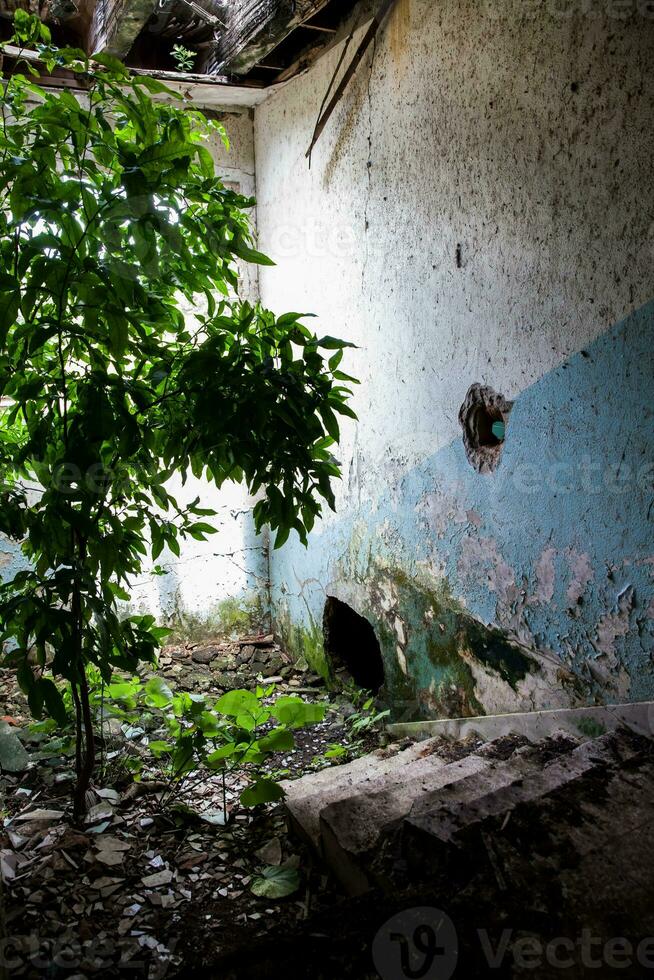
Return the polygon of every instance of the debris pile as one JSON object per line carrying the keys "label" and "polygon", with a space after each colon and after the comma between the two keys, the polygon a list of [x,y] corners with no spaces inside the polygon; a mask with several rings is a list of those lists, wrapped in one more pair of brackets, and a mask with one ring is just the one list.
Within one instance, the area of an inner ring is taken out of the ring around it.
{"label": "debris pile", "polygon": [[[101,767],[87,801],[88,810],[84,825],[73,825],[70,804],[75,762],[69,740],[36,730],[12,670],[0,668],[0,690],[6,714],[0,725],[4,829],[0,839],[0,863],[4,887],[5,925],[12,977],[36,978],[46,976],[161,978],[178,970],[183,962],[208,959],[243,946],[272,929],[283,929],[333,899],[332,887],[301,844],[289,836],[281,804],[246,811],[237,800],[249,777],[240,770],[229,774],[224,789],[219,775],[192,786],[174,808],[161,806],[162,785],[152,778],[135,782],[124,766],[125,757],[153,734],[114,718],[106,719]],[[288,778],[327,765],[323,752],[336,743],[357,752],[360,746],[345,721],[354,709],[344,697],[326,692],[322,679],[291,659],[269,636],[260,635],[225,643],[169,646],[162,651],[158,672],[173,688],[217,697],[232,689],[274,684],[276,693],[296,694],[329,704],[324,722],[296,732],[296,750],[275,754],[275,770]]]}

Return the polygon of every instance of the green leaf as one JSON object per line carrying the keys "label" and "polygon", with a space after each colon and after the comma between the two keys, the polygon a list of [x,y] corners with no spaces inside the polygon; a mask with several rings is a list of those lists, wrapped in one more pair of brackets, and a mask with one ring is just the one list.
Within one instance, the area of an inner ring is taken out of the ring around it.
{"label": "green leaf", "polygon": [[154,707],[161,708],[168,706],[173,701],[173,692],[161,677],[154,677],[147,682],[145,686],[146,702]]}
{"label": "green leaf", "polygon": [[235,254],[244,261],[266,266],[274,266],[275,262],[271,259],[260,252],[247,245],[244,241],[237,239],[232,244],[232,249]]}
{"label": "green leaf", "polygon": [[173,99],[180,101],[181,99],[180,93],[172,89],[159,80],[146,75],[140,75],[134,77],[134,84],[143,87],[152,94],[164,94]]}
{"label": "green leaf", "polygon": [[338,339],[331,336],[325,336],[316,341],[317,346],[324,349],[335,349],[339,350],[345,348],[356,348],[355,344]]}
{"label": "green leaf", "polygon": [[128,682],[121,682],[110,684],[107,688],[107,695],[110,699],[121,700],[133,697],[138,687],[132,680]]}
{"label": "green leaf", "polygon": [[46,710],[51,717],[62,727],[66,725],[68,721],[68,717],[63,698],[61,693],[52,680],[45,678],[41,678],[38,683]]}
{"label": "green leaf", "polygon": [[274,549],[277,550],[281,548],[285,544],[289,537],[290,533],[290,527],[281,527],[276,534],[275,539]]}
{"label": "green leaf", "polygon": [[254,878],[251,884],[251,891],[258,897],[270,899],[276,899],[286,897],[296,892],[300,884],[300,875],[298,869],[270,866],[263,868],[260,874]]}
{"label": "green leaf", "polygon": [[278,801],[284,797],[284,792],[279,784],[270,779],[263,778],[257,780],[248,787],[241,793],[240,798],[241,803],[247,807],[251,807],[262,804]]}
{"label": "green leaf", "polygon": [[308,724],[320,723],[324,718],[327,707],[323,704],[305,702],[300,697],[288,696],[278,698],[271,709],[271,713],[279,722],[292,728],[298,728]]}
{"label": "green leaf", "polygon": [[283,728],[275,728],[258,740],[259,749],[265,752],[288,751],[293,749],[295,745],[295,740],[292,733]]}
{"label": "green leaf", "polygon": [[204,710],[198,715],[193,717],[197,728],[206,737],[211,737],[217,735],[221,730],[221,724],[220,720],[214,712]]}
{"label": "green leaf", "polygon": [[214,768],[218,769],[223,768],[229,758],[233,756],[236,750],[236,746],[235,743],[228,743],[209,754],[206,758],[206,762],[210,768]]}
{"label": "green leaf", "polygon": [[223,695],[216,703],[216,710],[224,714],[235,717],[245,713],[254,713],[259,711],[260,707],[260,703],[256,696],[251,692],[246,690],[233,690]]}
{"label": "green leaf", "polygon": [[157,759],[166,754],[171,754],[175,747],[170,743],[160,740],[153,740],[148,743],[148,748]]}
{"label": "green leaf", "polygon": [[110,70],[120,76],[126,77],[129,74],[123,63],[117,58],[111,55],[107,51],[97,52],[90,57],[92,61]]}

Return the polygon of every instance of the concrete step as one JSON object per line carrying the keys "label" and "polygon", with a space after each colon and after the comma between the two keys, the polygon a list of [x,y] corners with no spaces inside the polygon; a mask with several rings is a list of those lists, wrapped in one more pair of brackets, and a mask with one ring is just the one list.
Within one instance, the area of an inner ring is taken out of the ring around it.
{"label": "concrete step", "polygon": [[421,875],[426,867],[432,868],[449,860],[455,860],[459,848],[470,839],[471,834],[480,832],[491,819],[504,816],[506,820],[517,806],[539,802],[561,793],[598,769],[618,770],[631,761],[643,755],[651,755],[653,743],[630,731],[624,730],[610,733],[577,746],[569,752],[549,760],[540,768],[530,767],[524,778],[504,781],[499,785],[491,786],[487,780],[479,788],[479,792],[472,796],[431,793],[417,800],[403,823],[401,837],[401,851],[409,867],[416,875]]}
{"label": "concrete step", "polygon": [[295,780],[286,780],[281,784],[286,794],[285,803],[290,821],[296,832],[320,852],[320,812],[328,805],[365,791],[371,791],[382,786],[396,774],[403,772],[412,764],[421,760],[430,759],[429,768],[437,768],[443,764],[435,753],[443,744],[443,739],[438,737],[421,742],[417,742],[402,750],[395,746],[354,760],[347,764],[331,767]]}
{"label": "concrete step", "polygon": [[410,812],[417,800],[436,794],[459,798],[473,798],[478,794],[524,777],[531,767],[530,757],[536,750],[519,741],[502,739],[497,743],[489,743],[462,759],[446,765],[435,756],[420,759],[393,773],[393,778],[384,780],[382,784],[330,803],[320,811],[320,833],[323,855],[349,894],[356,895],[365,892],[372,882],[366,866],[382,840],[390,835]]}
{"label": "concrete step", "polygon": [[461,739],[474,734],[484,739],[492,739],[511,733],[523,733],[530,741],[538,742],[558,731],[564,731],[572,735],[581,736],[591,733],[589,737],[625,727],[647,737],[654,731],[654,701],[523,712],[473,717],[436,719],[413,722],[388,724],[388,731],[396,738],[408,737],[414,739],[432,738],[439,735],[446,738]]}

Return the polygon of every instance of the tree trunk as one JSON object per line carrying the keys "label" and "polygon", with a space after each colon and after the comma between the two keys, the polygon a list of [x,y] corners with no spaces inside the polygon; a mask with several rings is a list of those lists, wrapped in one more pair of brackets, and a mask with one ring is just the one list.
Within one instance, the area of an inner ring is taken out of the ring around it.
{"label": "tree trunk", "polygon": [[[74,797],[74,818],[79,821],[86,812],[86,794],[89,787],[95,764],[95,740],[87,680],[83,666],[80,677],[79,693],[84,733],[84,754],[80,769],[77,775],[77,780]],[[81,726],[78,726],[78,740],[81,733]]]}

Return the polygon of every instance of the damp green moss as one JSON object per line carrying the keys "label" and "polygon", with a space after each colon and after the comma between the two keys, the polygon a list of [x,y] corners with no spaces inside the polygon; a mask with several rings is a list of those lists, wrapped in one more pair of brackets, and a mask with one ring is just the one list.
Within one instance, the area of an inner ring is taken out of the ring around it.
{"label": "damp green moss", "polygon": [[275,626],[283,646],[292,657],[297,664],[304,660],[309,668],[327,681],[331,681],[332,676],[329,664],[325,654],[324,641],[322,630],[311,616],[309,626],[292,623],[288,610],[284,609],[276,613],[275,620]]}
{"label": "damp green moss", "polygon": [[[445,579],[436,583],[422,570],[411,573],[379,558],[372,558],[369,543],[362,539],[352,543],[340,571],[342,579],[360,582],[369,598],[368,607],[359,611],[370,620],[379,638],[385,669],[385,688],[395,716],[402,714],[403,718],[467,717],[486,713],[476,691],[474,660],[486,671],[493,671],[517,693],[518,685],[534,668],[534,664],[515,642],[501,630],[478,622],[455,600]],[[407,662],[407,674],[401,669],[398,646]],[[397,632],[398,619],[401,625],[402,643]]]}
{"label": "damp green moss", "polygon": [[[387,686],[395,717],[401,711],[405,718],[463,717],[484,714],[483,707],[476,698],[474,677],[470,666],[461,656],[457,638],[459,630],[459,611],[452,608],[453,603],[445,582],[438,589],[430,587],[417,577],[413,578],[403,569],[378,564],[371,595],[377,599],[373,613],[377,621],[387,672]],[[407,677],[400,668],[397,654],[398,636],[387,624],[388,617],[379,604],[379,597],[389,593],[389,586],[395,600],[391,618],[400,618],[406,639],[403,652],[408,666]]]}
{"label": "damp green moss", "polygon": [[258,633],[268,628],[268,617],[260,596],[256,595],[237,599],[232,597],[222,600],[205,613],[200,614],[187,612],[182,609],[175,612],[170,623],[172,631],[170,642],[205,642],[216,640],[234,639],[252,633]]}
{"label": "damp green moss", "polygon": [[496,671],[515,691],[519,681],[525,678],[533,669],[533,662],[520,648],[516,643],[510,641],[502,631],[496,628],[487,627],[471,617],[459,615],[460,620],[459,639],[460,645],[465,644],[475,658],[488,667]]}

